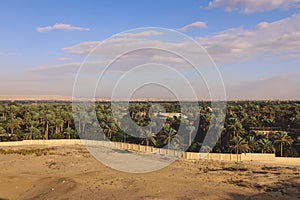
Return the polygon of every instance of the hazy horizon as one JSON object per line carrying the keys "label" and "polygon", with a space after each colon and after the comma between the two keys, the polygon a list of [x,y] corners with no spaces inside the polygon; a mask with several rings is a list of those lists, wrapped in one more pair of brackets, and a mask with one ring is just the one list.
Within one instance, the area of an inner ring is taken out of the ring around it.
{"label": "hazy horizon", "polygon": [[[82,2],[60,1],[61,2],[45,1],[41,2],[3,1],[0,8],[1,26],[1,32],[0,63],[2,67],[0,78],[0,95],[56,95],[71,96],[77,72],[88,54],[100,43],[114,35],[123,32],[118,39],[118,45],[122,48],[128,44],[141,45],[151,42],[175,49],[179,46],[186,50],[187,56],[195,53],[193,48],[189,42],[182,40],[178,41],[167,37],[164,38],[162,33],[150,30],[133,33],[123,33],[128,30],[145,27],[160,27],[170,29],[186,35],[200,44],[217,65],[224,85],[227,100],[300,100],[300,67],[300,24],[299,2],[294,0],[280,1],[273,0],[253,2],[249,0],[241,1],[228,0],[180,1],[166,1],[155,3],[151,1],[111,2],[91,1]],[[144,51],[130,57],[131,61],[121,65],[116,64],[103,83],[105,89],[95,95],[109,98],[118,78],[138,63],[134,58],[141,55],[144,62],[162,63],[172,67],[185,76],[192,86],[199,90],[198,98],[208,99],[210,93],[204,84],[199,84],[199,79],[190,72],[187,64],[179,57],[162,52],[158,55],[151,52]],[[132,75],[131,79],[141,80],[147,77],[155,77],[168,83],[172,83],[173,87],[183,92],[187,89],[182,83],[176,83],[177,78],[168,71],[143,70]],[[173,98],[171,93],[152,87],[135,94],[137,98]],[[104,51],[99,51],[97,55],[104,57],[108,55],[113,55],[120,50],[117,46],[112,45],[115,41],[111,39]]]}

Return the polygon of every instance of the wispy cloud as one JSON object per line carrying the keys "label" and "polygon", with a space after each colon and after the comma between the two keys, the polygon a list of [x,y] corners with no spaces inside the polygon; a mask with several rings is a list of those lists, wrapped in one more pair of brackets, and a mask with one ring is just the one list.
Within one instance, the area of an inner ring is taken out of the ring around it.
{"label": "wispy cloud", "polygon": [[41,27],[36,28],[37,32],[43,33],[44,32],[49,32],[54,30],[71,31],[89,31],[90,29],[88,28],[73,26],[69,24],[57,23],[51,26]]}
{"label": "wispy cloud", "polygon": [[287,10],[291,8],[299,7],[300,6],[299,1],[300,3],[300,0],[212,0],[211,2],[210,0],[208,7],[211,8],[215,8],[220,7],[224,8],[225,11],[229,12],[234,11],[238,11],[246,14],[256,12],[261,12],[273,10],[277,9],[282,10]]}
{"label": "wispy cloud", "polygon": [[[211,56],[217,63],[222,65],[226,63],[239,63],[254,59],[258,56],[264,55],[268,55],[268,58],[285,59],[290,58],[299,59],[300,51],[300,26],[298,26],[300,19],[300,14],[296,14],[289,17],[279,20],[271,22],[262,21],[252,28],[247,28],[240,27],[229,29],[219,32],[207,37],[193,38],[206,48]],[[279,74],[261,80],[256,77],[253,79],[249,77],[251,81],[243,80],[241,82],[229,79],[227,91],[229,99],[284,99],[295,98],[299,99],[299,88],[295,86],[299,85],[299,73],[291,74]],[[192,44],[186,41],[163,40],[167,37],[146,37],[153,34],[146,33],[138,34],[123,35],[106,42],[104,47],[99,49],[95,54],[110,58],[114,56],[119,55],[128,47],[135,49],[143,46],[147,47],[150,43],[154,47],[158,47],[162,46],[166,49],[172,49],[174,53],[183,48],[186,54],[193,55],[199,57],[195,48]],[[119,63],[117,60],[111,67],[110,71],[117,72],[128,71],[131,66],[137,66],[142,63],[161,63],[171,66],[177,70],[184,70],[188,67],[182,58],[177,56],[162,52],[157,55],[157,51],[138,50],[139,51],[123,56]],[[67,48],[62,49],[64,52],[74,55],[86,56],[99,44],[98,40],[97,41],[83,42]],[[74,73],[74,70],[78,69],[78,65],[70,66],[64,65],[59,68],[50,68],[55,73],[66,74]],[[96,71],[100,65],[95,65],[92,69]],[[49,69],[45,69],[42,73],[48,74]],[[263,64],[265,60],[260,61]]]}
{"label": "wispy cloud", "polygon": [[75,74],[79,68],[81,64],[81,62],[72,62],[68,63],[55,65],[44,66],[36,68],[33,68],[29,70],[29,72],[37,74],[44,74],[47,76],[49,76],[49,74],[56,75],[62,75],[71,74]]}
{"label": "wispy cloud", "polygon": [[[300,14],[294,14],[296,15],[272,22],[261,22],[251,29],[246,29],[242,27],[235,28],[224,30],[208,37],[196,37],[195,39],[206,48],[213,58],[215,60],[220,64],[231,62],[240,62],[246,60],[252,59],[257,56],[266,53],[270,53],[279,54],[286,56],[299,54],[300,28],[299,24],[300,18]],[[131,46],[134,50],[134,47],[146,46],[150,43],[154,45],[169,47],[175,50],[184,48],[186,52],[192,54],[194,50],[190,43],[184,42],[168,42],[156,40],[150,40],[146,37],[134,37],[132,34],[131,37],[118,37],[110,41],[101,52],[97,52],[102,55],[112,54],[116,55],[116,52],[120,52],[124,47]],[[63,51],[70,54],[85,56],[100,43],[97,41],[90,41],[88,42],[83,42],[70,47],[64,48]],[[147,35],[144,32],[143,35]]]}
{"label": "wispy cloud", "polygon": [[71,58],[65,57],[59,57],[54,60],[61,61],[67,61],[71,60]]}
{"label": "wispy cloud", "polygon": [[238,62],[246,59],[250,59],[258,55],[265,53],[281,53],[287,56],[292,53],[292,54],[299,53],[300,37],[300,26],[298,25],[300,20],[300,14],[298,14],[273,22],[261,22],[253,29],[235,28],[223,31],[209,37],[196,38],[208,51],[214,58],[221,62]]}
{"label": "wispy cloud", "polygon": [[[129,32],[131,33],[123,33],[116,35],[115,34],[113,38],[108,41],[109,45],[107,45],[105,51],[101,53],[103,53],[103,55],[108,54],[111,52],[114,53],[119,51],[123,44],[128,45],[136,45],[141,42],[149,42],[152,36],[164,35],[163,34],[165,33],[158,31],[144,31],[138,32],[138,28],[136,33]],[[85,56],[98,45],[103,41],[87,41],[75,45],[70,47],[63,48],[62,50],[67,53],[75,55],[78,55]],[[155,40],[151,40],[152,42]]]}
{"label": "wispy cloud", "polygon": [[141,31],[143,32],[131,33],[123,33],[119,34],[119,36],[124,37],[132,37],[136,38],[143,37],[149,37],[154,36],[161,35],[164,33],[157,31]]}
{"label": "wispy cloud", "polygon": [[62,50],[66,53],[72,54],[75,55],[79,55],[84,56],[88,55],[88,53],[98,45],[101,43],[98,41],[90,41],[88,42],[82,42],[73,46],[63,48]]}
{"label": "wispy cloud", "polygon": [[207,24],[206,23],[201,21],[198,21],[187,25],[183,27],[178,29],[180,31],[185,31],[183,32],[187,31],[192,28],[207,28]]}

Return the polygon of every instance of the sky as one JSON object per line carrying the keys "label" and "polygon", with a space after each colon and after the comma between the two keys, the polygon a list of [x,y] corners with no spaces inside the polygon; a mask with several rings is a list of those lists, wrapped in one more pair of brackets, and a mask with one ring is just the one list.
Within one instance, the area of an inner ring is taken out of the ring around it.
{"label": "sky", "polygon": [[[29,0],[29,1],[2,0],[0,5],[0,95],[72,95],[79,79],[85,83],[98,77],[108,58],[112,60],[128,47],[136,48],[150,44],[160,48],[164,48],[184,54],[191,59],[203,59],[197,68],[205,74],[204,81],[194,73],[182,57],[156,50],[135,52],[123,57],[120,62],[115,63],[96,87],[96,95],[103,97],[111,96],[117,84],[122,86],[115,92],[131,93],[128,88],[136,88],[145,81],[159,82],[160,85],[171,85],[168,91],[173,91],[167,94],[166,90],[148,86],[135,94],[148,97],[151,92],[158,97],[174,96],[179,91],[191,91],[185,88],[189,85],[196,90],[196,97],[206,99],[207,95],[224,96],[228,99],[274,99],[300,99],[300,23],[300,0],[200,0],[178,1],[172,0],[156,1],[152,0],[134,1],[89,1],[72,0],[50,1]],[[137,64],[155,62],[172,68],[160,66],[145,67],[134,71]],[[202,52],[194,48],[192,40],[203,47]],[[80,86],[81,93],[88,87],[95,89],[89,84]],[[105,43],[97,51],[92,51],[101,42]],[[218,67],[206,61],[208,55]],[[86,66],[86,74],[77,75]],[[207,56],[202,58],[200,54],[205,52]],[[189,97],[188,93],[180,93],[184,96]],[[120,33],[117,37],[111,37]]]}

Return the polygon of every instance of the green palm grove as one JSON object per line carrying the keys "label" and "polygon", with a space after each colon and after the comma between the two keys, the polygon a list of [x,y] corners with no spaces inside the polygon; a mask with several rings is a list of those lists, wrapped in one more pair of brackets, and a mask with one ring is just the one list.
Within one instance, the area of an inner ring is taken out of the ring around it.
{"label": "green palm grove", "polygon": [[[74,139],[79,138],[76,128],[82,133],[81,137],[88,138],[96,138],[109,140],[147,145],[148,146],[163,147],[172,144],[173,146],[182,145],[190,151],[199,151],[201,147],[210,123],[212,112],[209,108],[210,102],[205,102],[191,103],[191,108],[189,116],[199,116],[199,124],[189,118],[185,119],[178,117],[168,117],[161,130],[155,130],[157,122],[153,121],[150,130],[143,132],[138,128],[133,130],[130,126],[122,126],[124,130],[120,129],[120,124],[127,122],[114,120],[110,103],[98,102],[95,107],[96,109],[97,120],[93,120],[89,115],[82,113],[75,122],[73,118],[71,103],[61,102],[2,102],[0,105],[0,141],[8,141],[42,139]],[[228,102],[224,126],[220,137],[216,137],[217,142],[212,150],[213,152],[236,153],[275,153],[279,156],[300,156],[300,102],[287,102],[274,101],[270,102],[250,101],[244,101],[242,102]],[[151,106],[151,102],[132,102],[129,106],[129,115],[136,124],[140,126],[144,126],[150,123],[150,118],[149,109]],[[168,112],[180,112],[180,105],[175,102],[159,102]],[[93,131],[96,124],[99,124],[104,133],[103,138],[98,137],[97,132]],[[181,125],[186,132],[185,137],[178,137],[177,132]],[[140,137],[135,137],[129,134],[131,132],[137,132]],[[197,104],[197,109],[193,111],[194,105]],[[261,130],[267,130],[264,134]],[[122,116],[122,112],[117,114]]]}

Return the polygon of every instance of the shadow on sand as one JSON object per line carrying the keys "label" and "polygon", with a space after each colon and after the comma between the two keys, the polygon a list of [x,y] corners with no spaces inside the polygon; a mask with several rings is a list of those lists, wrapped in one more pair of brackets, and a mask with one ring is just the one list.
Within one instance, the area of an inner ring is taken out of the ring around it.
{"label": "shadow on sand", "polygon": [[[284,181],[281,181],[275,184],[267,185],[263,185],[257,184],[253,186],[258,189],[258,194],[251,196],[242,195],[233,193],[229,193],[230,199],[237,200],[243,199],[248,200],[273,200],[278,199],[289,200],[300,199],[300,175],[299,177],[295,177]],[[240,184],[241,187],[246,187],[246,185]]]}

